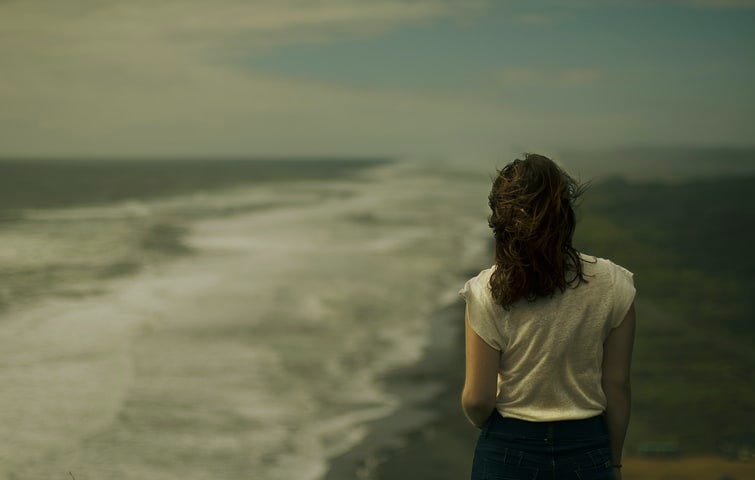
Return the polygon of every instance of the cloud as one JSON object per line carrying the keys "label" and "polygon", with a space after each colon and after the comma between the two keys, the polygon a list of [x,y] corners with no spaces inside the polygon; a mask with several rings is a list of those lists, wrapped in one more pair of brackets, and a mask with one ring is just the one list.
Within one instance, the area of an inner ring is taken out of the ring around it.
{"label": "cloud", "polygon": [[[531,95],[499,95],[508,88],[530,93],[549,88],[558,96],[589,85],[598,91],[612,80],[627,82],[620,75],[596,68],[557,68],[507,67],[491,74],[490,85],[461,86],[451,91],[433,91],[426,88],[355,87],[267,74],[253,69],[253,62],[237,62],[293,43],[342,42],[399,28],[438,21],[463,21],[484,11],[486,2],[427,0],[401,2],[396,0],[222,1],[113,2],[0,1],[0,155],[163,155],[346,154],[439,153],[473,149],[494,149],[509,140],[536,147],[544,138],[553,144],[617,142],[632,135],[666,141],[672,124],[681,141],[687,138],[751,138],[749,109],[697,115],[692,101],[684,122],[696,122],[685,129],[676,122],[676,111],[649,106],[612,111],[579,107],[578,111],[533,105]],[[532,16],[528,21],[545,21]]]}
{"label": "cloud", "polygon": [[[563,23],[568,21],[572,21],[577,17],[574,13],[565,9],[563,4],[548,7],[538,11],[529,11],[513,14],[511,18],[516,22],[521,24],[535,27],[542,26],[549,26]],[[529,9],[532,5],[527,5]]]}
{"label": "cloud", "polygon": [[210,3],[196,0],[155,2],[137,1],[120,2],[116,1],[98,3],[96,7],[88,7],[89,2],[66,2],[29,0],[0,3],[0,24],[3,29],[3,36],[30,40],[32,35],[40,35],[47,39],[57,39],[67,44],[94,39],[109,41],[142,41],[146,39],[167,41],[212,40],[218,37],[227,38],[242,35],[256,36],[256,40],[266,43],[302,41],[301,33],[316,34],[317,38],[371,32],[443,16],[450,16],[477,9],[483,4],[479,2],[428,0],[413,1],[377,0],[368,2],[336,0],[259,0],[255,1],[225,0]]}
{"label": "cloud", "polygon": [[508,67],[495,72],[492,76],[496,84],[501,87],[544,87],[575,88],[593,85],[602,82],[606,77],[606,73],[600,69],[575,67],[569,68],[550,68]]}
{"label": "cloud", "polygon": [[755,8],[755,0],[677,0],[673,2],[675,3],[700,8],[723,9],[754,8]]}
{"label": "cloud", "polygon": [[530,6],[536,6],[547,9],[550,14],[553,8],[574,9],[588,9],[598,7],[604,8],[613,6],[617,7],[636,6],[646,6],[650,8],[655,8],[670,4],[685,7],[707,9],[742,9],[755,8],[755,0],[570,0],[566,2],[562,0],[537,0],[526,3]]}
{"label": "cloud", "polygon": [[529,12],[527,13],[519,14],[515,15],[514,19],[520,23],[530,25],[549,25],[554,23],[554,17],[548,14],[537,12]]}
{"label": "cloud", "polygon": [[258,0],[253,2],[238,0],[222,0],[211,3],[197,0],[150,2],[146,1],[70,2],[27,0],[0,3],[0,61],[4,70],[18,66],[14,62],[46,64],[65,58],[69,71],[101,63],[111,69],[112,65],[159,68],[154,60],[155,55],[185,56],[194,62],[217,63],[218,57],[240,50],[247,55],[288,44],[342,41],[351,38],[372,35],[403,26],[444,17],[453,17],[477,10],[482,4],[478,2],[431,0],[410,1],[380,0],[365,2],[354,0]]}
{"label": "cloud", "polygon": [[0,2],[0,105],[0,155],[113,152],[128,154],[211,152],[295,151],[316,148],[339,150],[337,129],[363,129],[359,137],[368,142],[390,144],[388,134],[363,133],[377,127],[364,112],[375,112],[384,121],[392,115],[411,115],[411,108],[432,111],[461,108],[454,100],[433,109],[429,94],[363,91],[274,77],[232,63],[239,52],[246,56],[288,44],[342,41],[439,18],[451,18],[477,12],[482,2],[430,0],[410,1],[278,0],[201,2],[197,0],[157,2],[65,2],[25,0]]}

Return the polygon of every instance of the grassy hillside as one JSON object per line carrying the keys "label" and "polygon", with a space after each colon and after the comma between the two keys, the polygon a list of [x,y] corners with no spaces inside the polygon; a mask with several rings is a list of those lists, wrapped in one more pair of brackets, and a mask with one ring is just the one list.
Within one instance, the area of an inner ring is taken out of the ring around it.
{"label": "grassy hillside", "polygon": [[595,255],[610,258],[634,271],[637,288],[638,330],[634,367],[635,412],[628,441],[630,449],[643,449],[655,441],[677,446],[683,452],[715,451],[732,454],[752,451],[755,419],[755,392],[752,388],[755,356],[752,350],[755,312],[755,258],[749,250],[755,243],[755,176],[671,184],[651,183],[632,183],[614,179],[594,185],[584,197],[576,241],[579,248]]}

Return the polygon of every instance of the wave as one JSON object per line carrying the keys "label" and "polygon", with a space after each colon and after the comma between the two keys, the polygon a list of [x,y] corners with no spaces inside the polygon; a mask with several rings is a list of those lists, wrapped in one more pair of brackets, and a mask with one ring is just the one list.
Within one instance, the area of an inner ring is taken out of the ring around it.
{"label": "wave", "polygon": [[[192,212],[191,200],[144,204],[148,213],[139,217],[113,216],[110,228],[94,235],[101,251],[89,256],[113,266],[118,259],[173,254],[143,243],[144,234],[167,246],[177,237],[189,252],[132,272],[124,262],[128,275],[99,281],[106,292],[78,298],[47,297],[0,321],[0,351],[4,351],[2,374],[11,386],[0,400],[0,409],[6,417],[25,418],[24,433],[0,450],[0,473],[7,476],[51,478],[67,471],[93,478],[321,478],[330,460],[364,438],[373,420],[385,417],[398,407],[398,400],[383,386],[387,373],[419,360],[428,343],[431,314],[454,296],[471,264],[478,265],[487,257],[484,186],[475,180],[458,180],[409,164],[396,163],[376,169],[358,182],[343,178],[325,182],[299,182],[285,193],[274,187],[220,191],[214,201],[224,205],[254,204],[250,198],[276,206],[235,212],[228,215],[184,217],[175,212]],[[110,242],[128,235],[134,257],[123,256]],[[56,251],[50,258],[60,258],[66,242],[49,242]],[[60,222],[49,217],[35,225]]]}

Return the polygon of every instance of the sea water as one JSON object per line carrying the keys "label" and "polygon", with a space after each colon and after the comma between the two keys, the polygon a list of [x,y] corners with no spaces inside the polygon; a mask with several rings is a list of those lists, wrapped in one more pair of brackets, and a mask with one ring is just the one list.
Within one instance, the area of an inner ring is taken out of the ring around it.
{"label": "sea water", "polygon": [[487,177],[409,162],[396,162],[373,168],[353,179],[301,180],[245,185],[149,200],[132,199],[111,204],[25,210],[22,218],[0,227],[0,264],[5,273],[0,286],[0,440],[0,479],[318,479],[325,473],[329,460],[361,441],[370,424],[402,406],[384,387],[383,380],[391,370],[419,360],[429,337],[429,316],[439,308],[453,302],[466,274],[490,261],[486,216]]}

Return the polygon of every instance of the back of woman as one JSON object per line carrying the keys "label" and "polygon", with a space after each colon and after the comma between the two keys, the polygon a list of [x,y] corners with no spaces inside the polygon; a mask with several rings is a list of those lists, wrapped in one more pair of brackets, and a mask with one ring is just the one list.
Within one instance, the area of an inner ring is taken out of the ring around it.
{"label": "back of woman", "polygon": [[467,374],[461,402],[470,421],[482,429],[475,452],[472,479],[607,479],[620,478],[621,453],[628,423],[630,399],[629,373],[635,321],[633,303],[635,291],[631,272],[613,262],[575,251],[572,242],[575,225],[573,205],[583,189],[549,158],[531,154],[504,167],[495,180],[489,198],[491,213],[489,222],[496,239],[496,262],[465,283],[460,292],[467,302],[466,321]]}

